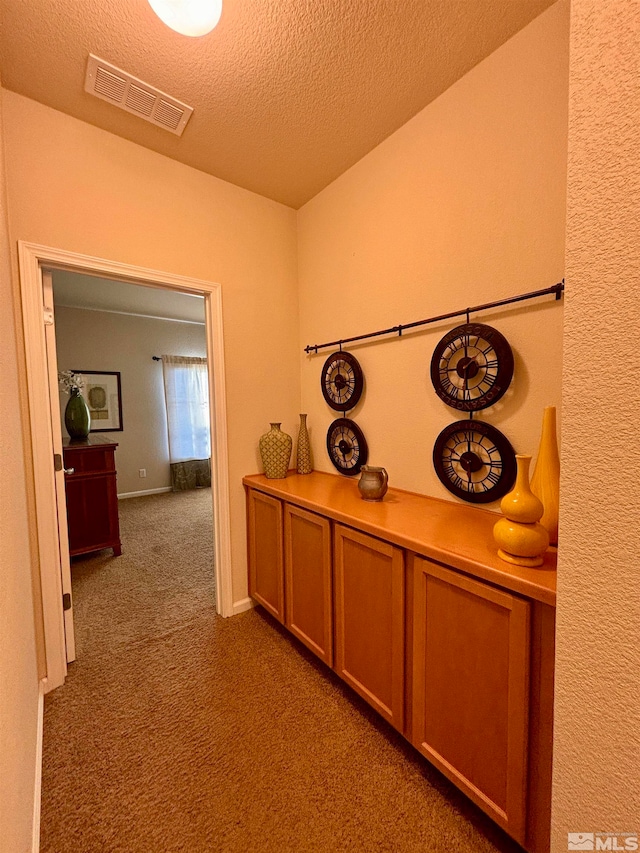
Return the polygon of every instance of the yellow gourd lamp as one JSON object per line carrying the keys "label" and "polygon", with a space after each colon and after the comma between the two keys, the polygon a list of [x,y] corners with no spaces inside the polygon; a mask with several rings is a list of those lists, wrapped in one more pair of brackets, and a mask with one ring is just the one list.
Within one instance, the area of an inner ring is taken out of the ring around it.
{"label": "yellow gourd lamp", "polygon": [[542,503],[531,491],[529,480],[530,455],[516,454],[517,472],[515,486],[501,501],[501,510],[504,516],[494,526],[493,532],[494,538],[499,547],[498,554],[502,560],[512,564],[533,567],[537,567],[543,564],[543,555],[549,544],[549,533],[539,522],[544,510]]}

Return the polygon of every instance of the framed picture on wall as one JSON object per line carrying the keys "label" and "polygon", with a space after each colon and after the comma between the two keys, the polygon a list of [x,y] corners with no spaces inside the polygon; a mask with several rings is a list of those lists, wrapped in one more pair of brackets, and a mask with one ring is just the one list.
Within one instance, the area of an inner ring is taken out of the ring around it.
{"label": "framed picture on wall", "polygon": [[77,370],[73,372],[80,374],[84,381],[83,395],[89,408],[91,419],[91,425],[90,432],[123,431],[121,387],[121,372],[101,372],[81,370]]}

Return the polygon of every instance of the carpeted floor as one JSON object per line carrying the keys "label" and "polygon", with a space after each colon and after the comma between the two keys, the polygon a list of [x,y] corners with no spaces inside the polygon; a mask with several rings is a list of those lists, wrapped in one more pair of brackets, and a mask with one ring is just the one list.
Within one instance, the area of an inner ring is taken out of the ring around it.
{"label": "carpeted floor", "polygon": [[211,548],[210,495],[205,491],[121,501],[123,557],[98,556],[78,563],[73,568],[78,656],[65,685],[46,698],[41,849],[44,853],[198,853],[322,852],[331,851],[414,853],[512,853],[520,850],[341,682],[259,609],[225,620],[215,616],[207,553]]}
{"label": "carpeted floor", "polygon": [[107,550],[73,560],[72,577],[77,653],[79,659],[111,655],[118,647],[159,637],[203,616],[215,614],[215,580],[212,568],[213,552],[211,489],[198,489],[186,492],[166,493],[118,501],[123,552],[117,559]]}

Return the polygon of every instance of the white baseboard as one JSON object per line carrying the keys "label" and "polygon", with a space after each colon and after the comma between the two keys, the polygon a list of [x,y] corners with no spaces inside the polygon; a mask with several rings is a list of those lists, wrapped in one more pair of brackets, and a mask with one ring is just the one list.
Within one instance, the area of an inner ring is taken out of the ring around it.
{"label": "white baseboard", "polygon": [[46,688],[46,678],[40,681],[39,686],[36,753],[34,792],[32,838],[32,853],[37,853],[40,849],[40,830],[41,808],[42,776],[43,748],[43,727],[44,705],[44,696]]}
{"label": "white baseboard", "polygon": [[241,613],[251,609],[255,607],[255,603],[252,598],[248,597],[233,604],[233,615],[237,615]]}
{"label": "white baseboard", "polygon": [[118,494],[117,497],[119,500],[155,494],[165,493],[173,491],[171,487],[162,487],[158,488]]}

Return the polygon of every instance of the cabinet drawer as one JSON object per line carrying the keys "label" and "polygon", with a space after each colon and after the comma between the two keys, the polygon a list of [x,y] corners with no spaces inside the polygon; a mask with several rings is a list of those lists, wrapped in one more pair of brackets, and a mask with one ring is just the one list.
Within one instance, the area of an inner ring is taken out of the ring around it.
{"label": "cabinet drawer", "polygon": [[403,730],[404,692],[404,569],[403,552],[394,546],[337,524],[335,531],[334,549],[335,559],[335,613],[336,629],[335,670],[341,677],[398,730]]}
{"label": "cabinet drawer", "polygon": [[114,447],[84,447],[75,449],[71,446],[63,448],[65,468],[74,468],[75,473],[83,473],[115,471],[115,458]]}
{"label": "cabinet drawer", "polygon": [[84,476],[68,475],[65,479],[70,556],[73,556],[91,551],[109,547],[119,547],[113,543],[119,543],[119,527],[117,509],[116,474],[107,475],[90,475]]}

